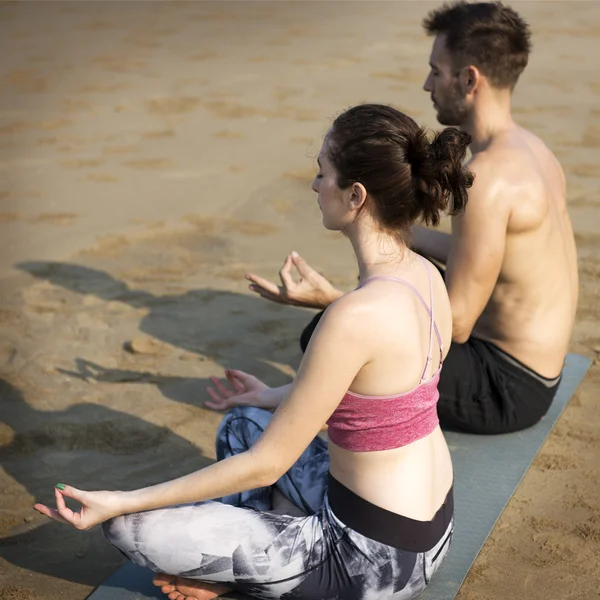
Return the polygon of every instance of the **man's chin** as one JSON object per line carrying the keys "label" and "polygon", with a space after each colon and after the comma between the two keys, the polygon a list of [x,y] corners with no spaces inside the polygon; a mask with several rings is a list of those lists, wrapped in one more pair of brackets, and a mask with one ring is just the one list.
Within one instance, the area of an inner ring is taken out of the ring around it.
{"label": "man's chin", "polygon": [[437,110],[436,117],[438,122],[442,125],[446,126],[450,126],[461,127],[463,122],[462,120],[454,115],[450,115],[442,112],[438,109]]}
{"label": "man's chin", "polygon": [[447,115],[441,114],[438,112],[436,116],[437,119],[440,124],[446,126],[453,126],[458,125],[455,121],[455,120],[448,117]]}

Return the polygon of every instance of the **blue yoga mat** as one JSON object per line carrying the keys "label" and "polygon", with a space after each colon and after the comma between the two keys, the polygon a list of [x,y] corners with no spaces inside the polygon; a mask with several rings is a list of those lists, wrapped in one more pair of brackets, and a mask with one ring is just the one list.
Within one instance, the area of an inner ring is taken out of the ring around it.
{"label": "blue yoga mat", "polygon": [[[455,475],[455,512],[456,528],[451,550],[445,562],[419,600],[453,600],[473,563],[494,525],[549,433],[582,380],[592,362],[586,357],[569,353],[559,389],[548,414],[535,426],[523,432],[497,436],[477,436],[449,432],[445,434],[452,456]],[[90,596],[87,600],[146,600],[167,598],[151,583],[152,573],[129,563],[116,572]],[[227,595],[230,600],[249,597],[237,594]]]}

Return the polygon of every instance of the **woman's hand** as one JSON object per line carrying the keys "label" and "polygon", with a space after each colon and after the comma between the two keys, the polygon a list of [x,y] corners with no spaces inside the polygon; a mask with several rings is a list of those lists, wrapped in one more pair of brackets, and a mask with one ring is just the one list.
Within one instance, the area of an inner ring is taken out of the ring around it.
{"label": "woman's hand", "polygon": [[[296,252],[292,252],[286,259],[279,273],[281,286],[250,273],[245,276],[251,282],[250,289],[264,298],[278,303],[311,308],[324,309],[344,294],[335,288],[328,280],[312,268]],[[299,278],[296,283],[291,273],[292,265],[297,270]]]}
{"label": "woman's hand", "polygon": [[272,388],[268,386],[255,377],[239,370],[226,369],[225,373],[227,381],[231,387],[227,387],[218,377],[211,377],[214,387],[208,387],[207,391],[213,400],[204,402],[206,406],[212,409],[222,411],[239,405],[254,406],[262,408],[276,408],[283,398],[288,387]]}
{"label": "woman's hand", "polygon": [[[56,509],[38,503],[32,508],[52,519],[80,530],[87,530],[114,517],[124,514],[121,510],[122,505],[120,492],[104,491],[98,491],[90,492],[81,490],[58,483],[55,489]],[[75,512],[66,506],[65,497],[75,500],[81,504],[80,512]]]}

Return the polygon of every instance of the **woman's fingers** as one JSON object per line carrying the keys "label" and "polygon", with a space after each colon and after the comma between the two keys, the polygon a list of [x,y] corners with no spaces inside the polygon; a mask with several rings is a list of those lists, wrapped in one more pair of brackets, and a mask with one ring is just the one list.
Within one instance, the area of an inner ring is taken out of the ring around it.
{"label": "woman's fingers", "polygon": [[86,497],[88,494],[88,492],[67,485],[61,484],[61,488],[55,488],[55,491],[59,492],[60,496],[63,497],[63,504],[64,502],[64,497],[71,498],[85,505]]}
{"label": "woman's fingers", "polygon": [[279,296],[280,292],[279,288],[276,284],[269,281],[257,275],[251,273],[246,275],[246,278],[253,284],[249,287],[255,291],[262,290],[275,296]]}
{"label": "woman's fingers", "polygon": [[256,293],[262,298],[266,299],[273,302],[285,304],[286,302],[282,297],[280,292],[273,294],[255,285],[250,285],[249,288],[252,291]]}
{"label": "woman's fingers", "polygon": [[55,487],[55,495],[57,507],[57,512],[60,517],[66,522],[72,525],[74,525],[76,521],[76,513],[67,507],[62,493]]}
{"label": "woman's fingers", "polygon": [[50,508],[40,503],[37,503],[32,507],[41,514],[54,520],[66,524],[71,524],[60,516],[56,509]]}
{"label": "woman's fingers", "polygon": [[46,516],[56,521],[76,527],[81,517],[80,513],[76,513],[67,507],[63,496],[63,492],[68,497],[74,498],[81,495],[80,491],[64,485],[65,490],[54,489],[55,495],[55,499],[57,508],[55,509],[40,503],[34,504],[34,509]]}
{"label": "woman's fingers", "polygon": [[228,380],[233,387],[236,392],[241,393],[245,392],[248,385],[248,381],[253,377],[241,371],[229,370],[229,368],[226,372],[226,376]]}
{"label": "woman's fingers", "polygon": [[205,405],[218,410],[222,410],[230,405],[229,404],[228,399],[221,398],[212,388],[207,388],[207,391],[211,398],[211,400],[205,401]]}
{"label": "woman's fingers", "polygon": [[226,410],[229,406],[230,405],[218,402],[212,402],[208,400],[204,402],[205,406],[213,410],[220,411]]}
{"label": "woman's fingers", "polygon": [[316,273],[314,269],[296,252],[292,252],[290,256],[292,261],[294,265],[297,269],[299,273],[303,278],[307,278]]}
{"label": "woman's fingers", "polygon": [[226,399],[230,398],[233,394],[231,390],[226,387],[221,381],[220,379],[214,376],[211,376],[210,379],[220,394]]}

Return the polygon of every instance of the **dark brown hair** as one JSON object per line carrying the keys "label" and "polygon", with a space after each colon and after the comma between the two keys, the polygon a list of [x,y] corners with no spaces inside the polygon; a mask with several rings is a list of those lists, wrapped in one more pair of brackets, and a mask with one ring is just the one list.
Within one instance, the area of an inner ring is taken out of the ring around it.
{"label": "dark brown hair", "polygon": [[384,229],[395,231],[406,239],[410,225],[419,221],[436,226],[439,222],[441,213],[458,214],[463,211],[467,201],[467,190],[472,184],[474,176],[462,165],[470,139],[469,134],[457,128],[448,128],[437,134],[430,143],[424,129],[420,128],[414,120],[392,107],[375,104],[363,104],[349,109],[335,119],[328,137],[328,156],[337,173],[337,183],[343,190],[357,181],[365,186],[369,197],[367,206]]}
{"label": "dark brown hair", "polygon": [[423,27],[429,35],[445,34],[445,44],[457,66],[463,67],[471,64],[479,69],[490,81],[493,87],[513,89],[526,66],[531,48],[529,26],[512,8],[505,6],[500,2],[487,2],[471,3],[462,1],[447,3],[435,10],[431,11],[423,21]]}

